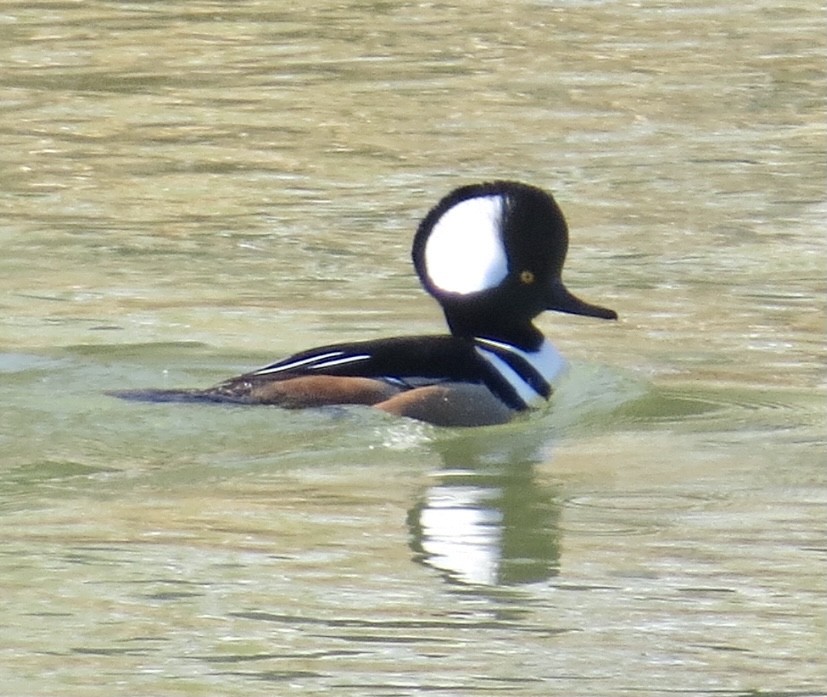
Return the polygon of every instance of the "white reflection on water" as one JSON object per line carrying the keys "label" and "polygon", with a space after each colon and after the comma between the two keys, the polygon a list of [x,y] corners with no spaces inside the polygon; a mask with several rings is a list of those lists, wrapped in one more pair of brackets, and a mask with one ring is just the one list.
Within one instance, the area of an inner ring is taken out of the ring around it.
{"label": "white reflection on water", "polygon": [[498,583],[502,551],[502,528],[503,514],[489,504],[489,500],[502,492],[480,487],[429,487],[426,501],[419,515],[419,525],[421,529],[421,548],[429,564],[466,583],[492,585]]}

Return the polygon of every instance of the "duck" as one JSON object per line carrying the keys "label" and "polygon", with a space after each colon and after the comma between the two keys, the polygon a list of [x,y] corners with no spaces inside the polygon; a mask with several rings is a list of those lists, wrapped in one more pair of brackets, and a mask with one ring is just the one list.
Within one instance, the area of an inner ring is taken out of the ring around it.
{"label": "duck", "polygon": [[548,404],[555,383],[565,371],[567,362],[533,322],[542,312],[553,311],[616,321],[616,311],[579,299],[563,285],[562,272],[569,241],[567,222],[552,195],[541,188],[516,181],[498,180],[460,186],[443,197],[422,219],[413,238],[412,263],[423,287],[441,306],[449,332],[436,335],[403,336],[337,343],[305,350],[205,389],[160,389],[124,390],[110,393],[124,399],[155,402],[188,402],[278,406],[289,410],[363,404],[393,415],[445,427],[476,427],[503,424]]}

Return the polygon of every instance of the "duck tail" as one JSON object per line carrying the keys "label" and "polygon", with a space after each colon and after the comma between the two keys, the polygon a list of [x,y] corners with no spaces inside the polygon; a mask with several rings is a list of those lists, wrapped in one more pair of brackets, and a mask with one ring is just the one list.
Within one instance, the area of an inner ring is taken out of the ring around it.
{"label": "duck tail", "polygon": [[200,403],[233,402],[239,401],[222,394],[207,390],[167,389],[151,389],[118,390],[108,391],[104,393],[110,396],[129,401],[160,403]]}

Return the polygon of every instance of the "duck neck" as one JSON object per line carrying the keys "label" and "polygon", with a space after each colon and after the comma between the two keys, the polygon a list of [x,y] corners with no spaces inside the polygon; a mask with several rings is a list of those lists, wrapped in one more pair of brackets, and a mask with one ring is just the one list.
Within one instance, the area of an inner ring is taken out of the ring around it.
{"label": "duck neck", "polygon": [[539,350],[545,338],[543,334],[529,320],[517,321],[505,318],[492,319],[492,317],[476,318],[463,313],[461,317],[446,311],[446,320],[453,335],[464,339],[482,338],[509,344],[525,351],[531,352]]}

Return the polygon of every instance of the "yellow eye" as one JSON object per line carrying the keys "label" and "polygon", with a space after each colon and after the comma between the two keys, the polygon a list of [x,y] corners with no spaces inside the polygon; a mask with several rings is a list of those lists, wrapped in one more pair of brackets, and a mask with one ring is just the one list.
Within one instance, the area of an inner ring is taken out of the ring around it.
{"label": "yellow eye", "polygon": [[520,281],[524,284],[528,285],[533,283],[535,279],[534,273],[529,270],[523,270],[520,274]]}

